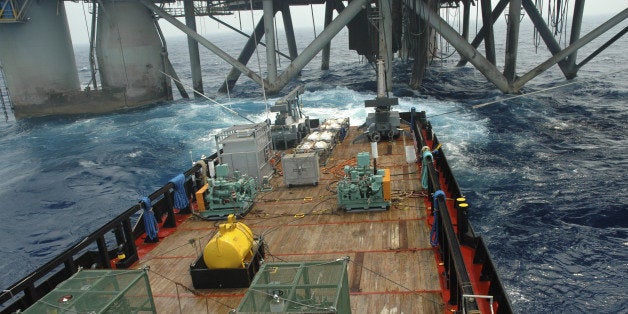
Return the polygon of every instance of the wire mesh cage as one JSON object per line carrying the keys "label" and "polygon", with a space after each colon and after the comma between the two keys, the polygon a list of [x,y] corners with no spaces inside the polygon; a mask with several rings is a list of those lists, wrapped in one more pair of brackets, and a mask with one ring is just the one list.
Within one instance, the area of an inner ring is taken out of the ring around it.
{"label": "wire mesh cage", "polygon": [[156,313],[155,305],[153,300],[147,273],[142,270],[81,270],[67,280],[60,284],[52,291],[28,308],[24,313]]}
{"label": "wire mesh cage", "polygon": [[238,313],[351,313],[349,295],[347,268],[347,261],[342,259],[329,262],[302,262],[268,263],[264,264],[256,276],[236,311]]}

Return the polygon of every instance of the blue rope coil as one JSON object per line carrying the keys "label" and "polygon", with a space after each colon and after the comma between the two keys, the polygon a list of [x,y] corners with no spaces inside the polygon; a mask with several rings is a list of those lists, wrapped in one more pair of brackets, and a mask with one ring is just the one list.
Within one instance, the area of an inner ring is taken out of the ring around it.
{"label": "blue rope coil", "polygon": [[158,242],[158,224],[153,211],[151,210],[152,206],[150,199],[147,197],[142,197],[140,200],[140,205],[143,209],[142,217],[144,222],[145,229],[147,237],[146,240],[148,242]]}
{"label": "blue rope coil", "polygon": [[438,212],[439,214],[438,205],[438,197],[443,196],[441,197],[446,198],[445,194],[442,190],[438,190],[434,192],[433,197],[433,210],[434,220],[430,233],[430,244],[434,247],[438,246]]}
{"label": "blue rope coil", "polygon": [[185,177],[183,174],[179,174],[168,182],[173,183],[174,187],[174,207],[180,210],[184,209],[189,206],[189,201],[186,195],[185,188],[184,189]]}

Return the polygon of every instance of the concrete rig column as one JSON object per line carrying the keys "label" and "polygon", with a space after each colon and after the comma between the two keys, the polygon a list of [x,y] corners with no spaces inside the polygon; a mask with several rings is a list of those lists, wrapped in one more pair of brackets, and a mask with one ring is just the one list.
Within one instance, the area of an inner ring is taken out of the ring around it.
{"label": "concrete rig column", "polygon": [[266,48],[267,70],[268,75],[267,77],[268,81],[272,84],[276,81],[277,77],[277,68],[275,41],[274,21],[274,17],[273,0],[262,0],[263,7],[264,27],[265,31],[266,41]]}
{"label": "concrete rig column", "polygon": [[80,86],[71,39],[64,5],[57,5],[57,1],[37,1],[32,3],[26,13],[28,20],[23,23],[6,23],[0,24],[0,63],[4,66],[5,79],[11,98],[16,118],[54,113],[54,107],[66,104],[65,94],[79,92]]}
{"label": "concrete rig column", "polygon": [[122,107],[133,107],[166,99],[164,67],[162,57],[162,47],[157,31],[154,26],[152,13],[138,1],[101,1],[99,7],[96,50],[103,90],[110,92],[113,96],[113,106]]}
{"label": "concrete rig column", "polygon": [[[199,93],[204,94],[201,72],[199,46],[198,42],[190,36],[187,36],[191,70],[194,91],[198,91],[194,93],[195,97],[200,97]],[[194,12],[194,5],[193,1],[183,1],[184,9],[186,26],[192,30],[196,31],[196,22]]]}

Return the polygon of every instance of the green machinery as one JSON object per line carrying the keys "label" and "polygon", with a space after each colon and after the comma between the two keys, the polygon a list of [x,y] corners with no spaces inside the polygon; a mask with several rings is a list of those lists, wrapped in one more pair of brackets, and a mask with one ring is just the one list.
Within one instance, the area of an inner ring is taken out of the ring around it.
{"label": "green machinery", "polygon": [[344,167],[345,177],[338,182],[337,192],[339,207],[349,211],[368,211],[385,210],[390,207],[390,177],[388,169],[384,169],[374,170],[374,168],[369,166],[370,162],[370,156],[368,152],[362,152],[357,154],[357,166],[353,167],[349,166]]}
{"label": "green machinery", "polygon": [[233,171],[233,177],[228,177],[229,169],[228,164],[220,164],[215,167],[216,179],[208,179],[208,183],[196,193],[197,202],[201,216],[208,219],[215,220],[225,219],[230,214],[234,214],[237,216],[243,216],[249,211],[253,204],[257,191],[257,184],[255,179],[237,171]]}

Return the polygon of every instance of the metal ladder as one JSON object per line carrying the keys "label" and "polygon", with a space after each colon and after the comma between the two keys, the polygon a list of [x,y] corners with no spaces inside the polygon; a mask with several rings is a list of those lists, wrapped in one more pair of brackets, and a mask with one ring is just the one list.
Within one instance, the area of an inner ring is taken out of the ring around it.
{"label": "metal ladder", "polygon": [[8,90],[5,79],[5,75],[4,73],[2,64],[0,62],[0,106],[2,106],[2,109],[4,113],[6,120],[8,120],[8,117],[7,104],[10,112],[13,112],[13,107]]}

